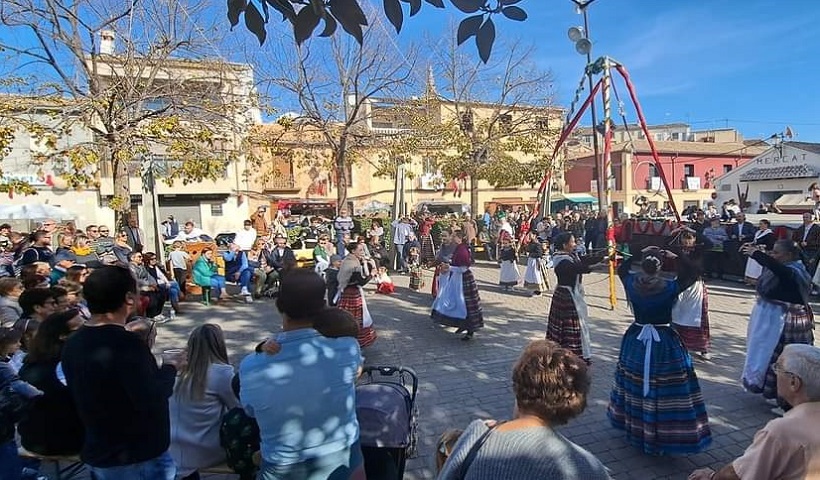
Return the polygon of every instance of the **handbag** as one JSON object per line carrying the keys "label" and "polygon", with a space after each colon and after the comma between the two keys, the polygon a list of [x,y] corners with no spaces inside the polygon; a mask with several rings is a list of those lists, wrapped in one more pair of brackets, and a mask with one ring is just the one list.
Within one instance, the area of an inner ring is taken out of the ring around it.
{"label": "handbag", "polygon": [[497,423],[489,428],[473,445],[458,470],[456,478],[459,480],[464,480],[469,469],[480,449],[486,441],[492,432],[501,423]]}

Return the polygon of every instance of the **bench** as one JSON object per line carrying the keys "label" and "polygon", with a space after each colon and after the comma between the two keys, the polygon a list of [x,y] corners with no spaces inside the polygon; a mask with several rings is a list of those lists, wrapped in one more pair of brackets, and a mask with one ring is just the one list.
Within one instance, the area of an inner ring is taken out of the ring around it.
{"label": "bench", "polygon": [[[37,460],[53,467],[54,473],[55,480],[68,480],[81,478],[85,470],[85,466],[77,455],[53,456],[47,456],[28,451],[22,447],[18,448],[18,456],[24,459],[33,460]],[[238,475],[226,464],[222,464],[198,470],[202,474]],[[69,464],[65,467],[61,468],[60,463]]]}

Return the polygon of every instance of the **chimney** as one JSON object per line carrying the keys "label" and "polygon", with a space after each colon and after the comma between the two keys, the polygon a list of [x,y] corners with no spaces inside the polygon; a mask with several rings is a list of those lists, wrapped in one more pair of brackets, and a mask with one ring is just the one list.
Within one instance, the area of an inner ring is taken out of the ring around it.
{"label": "chimney", "polygon": [[116,37],[114,32],[110,30],[104,30],[100,32],[101,38],[99,52],[104,55],[113,55],[115,47],[115,39]]}

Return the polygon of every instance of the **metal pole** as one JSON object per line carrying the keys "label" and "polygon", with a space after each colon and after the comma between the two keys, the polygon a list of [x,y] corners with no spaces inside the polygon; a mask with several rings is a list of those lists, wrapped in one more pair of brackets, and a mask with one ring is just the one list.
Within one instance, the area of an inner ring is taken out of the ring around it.
{"label": "metal pole", "polygon": [[[593,149],[597,174],[596,178],[597,184],[598,202],[599,210],[607,209],[606,198],[606,186],[604,185],[605,177],[604,170],[600,153],[597,129],[597,112],[594,100],[591,104],[592,129]],[[592,71],[589,67],[592,63],[592,55],[591,50],[586,54],[587,64],[586,71],[588,82],[590,93],[593,89],[593,75]],[[592,2],[588,2],[581,7],[584,21],[584,31],[588,39],[591,38],[587,9]]]}

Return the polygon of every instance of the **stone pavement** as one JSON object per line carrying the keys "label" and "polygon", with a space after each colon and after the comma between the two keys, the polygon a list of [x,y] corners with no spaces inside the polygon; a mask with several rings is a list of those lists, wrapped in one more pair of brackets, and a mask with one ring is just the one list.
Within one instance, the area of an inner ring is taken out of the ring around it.
{"label": "stone pavement", "polygon": [[[430,272],[425,275],[426,287],[419,293],[408,290],[408,277],[396,276],[397,294],[390,296],[368,295],[369,307],[379,334],[379,340],[364,352],[367,365],[398,365],[412,367],[419,375],[419,455],[408,462],[405,478],[411,480],[435,478],[434,444],[441,432],[451,427],[462,428],[475,418],[509,419],[512,413],[511,369],[522,349],[530,340],[544,338],[550,295],[530,298],[526,292],[503,293],[497,285],[498,271],[494,264],[480,262],[474,269],[481,294],[486,327],[470,342],[464,342],[451,331],[432,324],[429,318],[430,301]],[[593,383],[586,412],[559,430],[571,440],[594,453],[611,471],[615,479],[685,479],[694,468],[722,466],[743,452],[758,429],[774,417],[762,397],[746,393],[738,385],[744,358],[746,323],[754,301],[753,291],[737,282],[709,282],[710,319],[713,342],[712,361],[696,361],[696,367],[710,417],[714,440],[712,446],[702,453],[685,457],[650,457],[628,445],[623,434],[609,425],[605,413],[622,334],[632,320],[619,282],[618,303],[614,311],[609,309],[607,276],[603,272],[587,275],[585,282],[592,323],[593,363]],[[192,327],[206,321],[220,323],[225,330],[232,361],[235,365],[267,334],[280,328],[281,320],[271,299],[250,304],[238,303],[207,308],[193,303],[184,304],[187,313],[160,328],[157,350],[184,345],[186,336]],[[212,475],[204,478],[226,480],[233,477]]]}

